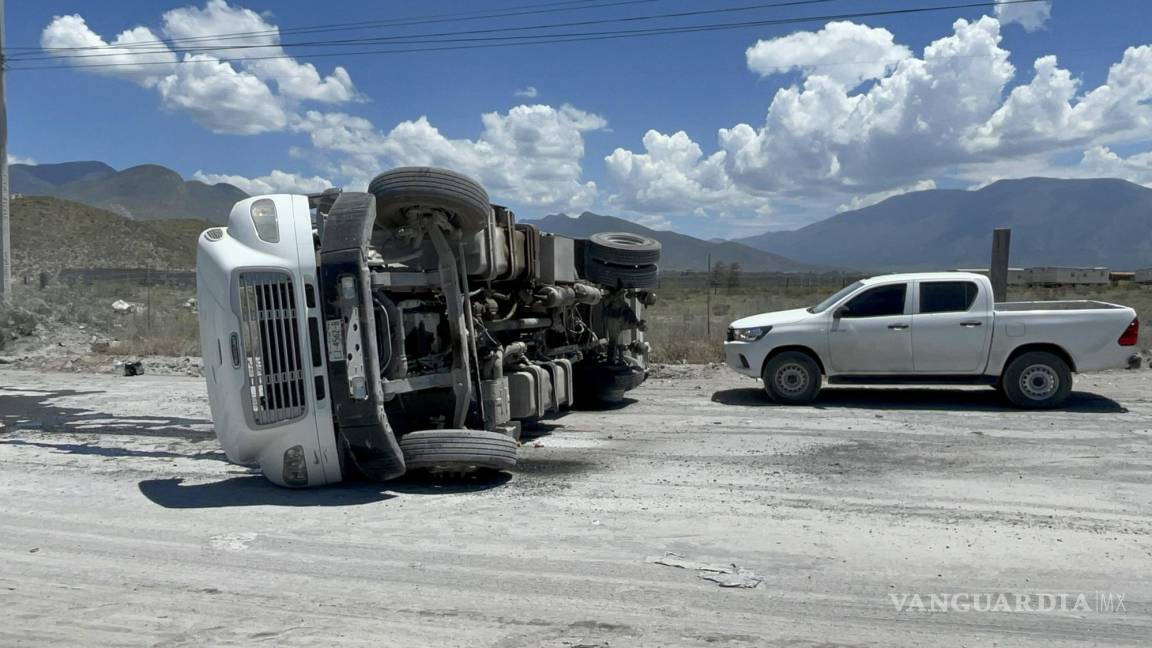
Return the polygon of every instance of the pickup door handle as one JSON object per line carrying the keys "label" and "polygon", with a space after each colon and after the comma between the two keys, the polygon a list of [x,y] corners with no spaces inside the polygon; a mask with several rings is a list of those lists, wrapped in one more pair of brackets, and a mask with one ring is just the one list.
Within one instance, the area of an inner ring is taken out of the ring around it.
{"label": "pickup door handle", "polygon": [[888,328],[892,330],[906,330],[910,328],[910,325],[906,324],[891,324]]}
{"label": "pickup door handle", "polygon": [[978,321],[967,321],[960,324],[960,325],[967,328],[970,328],[982,326],[982,322]]}

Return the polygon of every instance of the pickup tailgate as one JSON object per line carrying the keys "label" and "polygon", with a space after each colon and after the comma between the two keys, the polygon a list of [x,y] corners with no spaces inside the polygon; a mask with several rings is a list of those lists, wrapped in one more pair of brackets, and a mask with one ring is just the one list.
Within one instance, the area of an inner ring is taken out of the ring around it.
{"label": "pickup tailgate", "polygon": [[994,332],[989,357],[988,374],[999,374],[1014,350],[1026,345],[1043,344],[1054,345],[1062,349],[1070,356],[1075,371],[1084,372],[1125,367],[1135,350],[1134,344],[1121,344],[1121,339],[1136,318],[1136,312],[1129,307],[1104,302],[1084,300],[1066,301],[997,303],[994,312]]}

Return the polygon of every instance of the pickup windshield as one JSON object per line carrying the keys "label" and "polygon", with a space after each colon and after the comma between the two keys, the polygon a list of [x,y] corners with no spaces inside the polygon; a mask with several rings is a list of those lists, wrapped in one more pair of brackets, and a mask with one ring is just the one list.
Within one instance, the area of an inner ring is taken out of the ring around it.
{"label": "pickup windshield", "polygon": [[859,281],[845,287],[818,304],[809,308],[808,311],[815,314],[824,312],[838,302],[844,297],[853,292],[862,286],[864,283]]}

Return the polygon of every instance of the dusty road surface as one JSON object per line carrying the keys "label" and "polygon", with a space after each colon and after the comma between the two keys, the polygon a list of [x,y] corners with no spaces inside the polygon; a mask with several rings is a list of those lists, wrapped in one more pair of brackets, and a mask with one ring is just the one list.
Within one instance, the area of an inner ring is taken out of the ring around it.
{"label": "dusty road surface", "polygon": [[[522,470],[508,478],[441,487],[420,481],[293,491],[277,489],[244,468],[227,464],[213,439],[201,380],[0,371],[0,597],[0,645],[299,645],[568,647],[671,646],[1147,646],[1152,640],[1152,371],[1083,377],[1063,411],[1028,414],[1003,408],[990,389],[829,389],[814,407],[786,408],[768,405],[753,382],[717,369],[685,368],[650,380],[623,410],[569,413],[525,443]],[[742,580],[755,588],[723,588],[701,575]],[[744,572],[717,574],[698,567],[734,564]]]}

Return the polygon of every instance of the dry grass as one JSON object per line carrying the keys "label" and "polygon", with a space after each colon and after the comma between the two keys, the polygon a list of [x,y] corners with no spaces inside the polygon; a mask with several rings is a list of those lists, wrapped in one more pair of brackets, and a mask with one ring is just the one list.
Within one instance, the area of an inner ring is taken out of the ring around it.
{"label": "dry grass", "polygon": [[[184,304],[196,293],[192,287],[156,286],[107,282],[95,282],[91,284],[53,284],[43,291],[31,286],[16,286],[12,305],[0,312],[0,340],[9,340],[17,336],[29,335],[39,326],[50,331],[57,327],[82,325],[86,331],[99,337],[107,337],[117,341],[117,353],[124,355],[194,356],[199,354],[198,322],[196,313]],[[111,305],[118,300],[139,304],[143,307],[130,313],[117,313]]]}
{"label": "dry grass", "polygon": [[[746,276],[741,280],[741,286],[733,289],[720,288],[711,295],[711,316],[706,315],[708,296],[703,275],[662,278],[658,303],[649,309],[647,317],[649,323],[647,336],[653,348],[652,358],[654,362],[677,363],[693,363],[716,362],[723,360],[722,344],[727,326],[737,319],[758,313],[810,306],[822,300],[851,280],[832,277],[811,278],[806,285],[785,285],[779,276],[767,277]],[[1145,326],[1152,326],[1152,286],[1124,284],[1116,286],[1072,288],[1017,288],[1010,290],[1009,298],[1014,301],[1091,299],[1121,304],[1135,308]],[[1142,334],[1141,347],[1147,347],[1152,337]]]}

